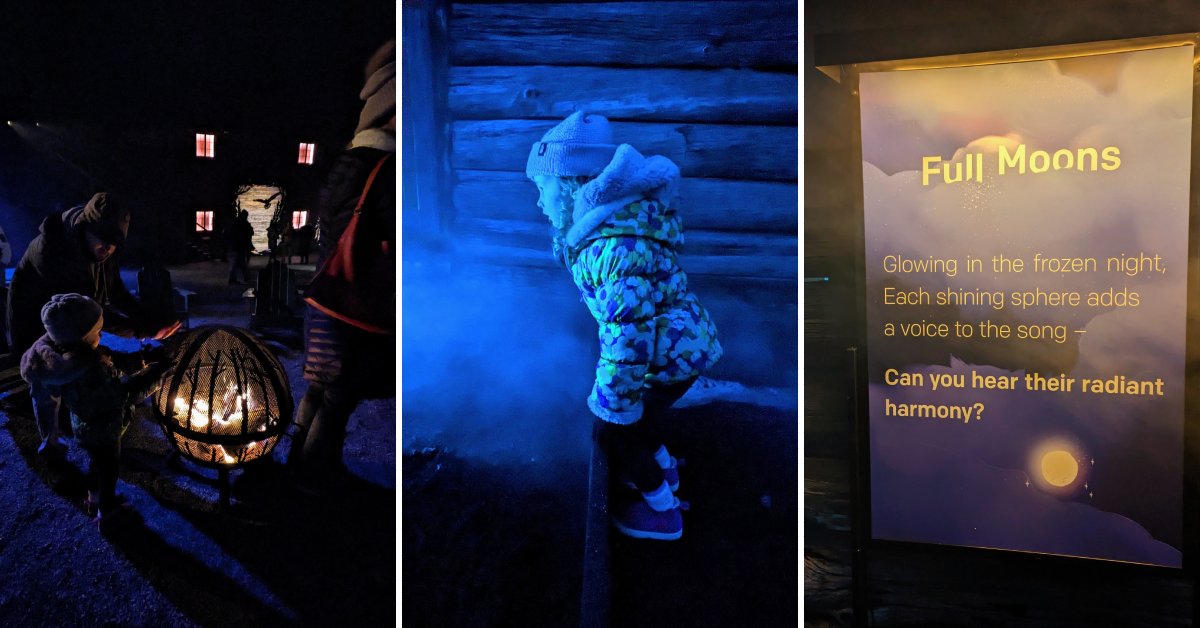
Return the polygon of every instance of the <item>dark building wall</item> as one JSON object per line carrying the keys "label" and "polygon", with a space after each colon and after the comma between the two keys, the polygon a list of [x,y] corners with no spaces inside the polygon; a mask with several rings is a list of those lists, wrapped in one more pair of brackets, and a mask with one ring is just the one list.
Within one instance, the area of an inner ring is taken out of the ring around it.
{"label": "dark building wall", "polygon": [[[314,205],[324,172],[343,143],[332,139],[239,131],[231,132],[203,128],[145,129],[106,129],[79,123],[47,123],[11,140],[13,153],[27,158],[20,167],[0,173],[0,198],[6,204],[2,223],[20,252],[34,235],[40,218],[51,211],[85,202],[93,191],[108,191],[121,196],[133,208],[134,218],[125,260],[136,265],[147,255],[157,253],[165,263],[181,263],[194,256],[191,244],[201,244],[195,228],[195,211],[212,209],[216,215],[215,235],[232,215],[237,188],[244,184],[266,184],[284,187],[290,209],[309,209]],[[204,159],[195,157],[195,132],[216,131],[215,159]],[[313,165],[297,164],[300,139],[317,143],[317,157]]]}
{"label": "dark building wall", "polygon": [[[285,187],[292,207],[310,208],[329,160],[350,140],[361,105],[358,95],[367,58],[383,41],[395,37],[395,3],[385,0],[353,0],[335,3],[248,3],[185,1],[172,3],[110,3],[71,7],[29,2],[7,3],[0,29],[0,120],[16,120],[17,127],[0,126],[0,221],[21,252],[44,214],[85,201],[95,189],[119,191],[134,204],[135,217],[128,259],[135,261],[152,245],[172,260],[180,262],[194,233],[194,210],[230,210],[239,183],[272,183]],[[195,159],[194,136],[198,131],[217,135],[216,160]],[[311,167],[296,164],[300,141],[317,143],[317,162]]]}
{"label": "dark building wall", "polygon": [[444,232],[464,254],[487,264],[512,269],[531,285],[570,281],[553,267],[547,223],[536,206],[537,190],[523,173],[529,147],[547,130],[578,109],[609,117],[618,143],[629,143],[645,154],[663,154],[678,164],[683,172],[681,207],[687,238],[682,261],[692,285],[715,318],[727,353],[714,376],[782,386],[795,383],[797,299],[797,148],[796,3],[774,0],[739,2],[709,0],[701,2],[497,3],[432,4],[411,9],[411,20],[425,19],[430,27],[404,43],[406,58],[423,59],[409,67],[405,87],[424,88],[434,106],[413,114],[436,129],[437,147],[413,154],[416,162],[433,162],[428,173],[440,177],[438,215],[431,221],[405,211],[406,239],[410,224]]}

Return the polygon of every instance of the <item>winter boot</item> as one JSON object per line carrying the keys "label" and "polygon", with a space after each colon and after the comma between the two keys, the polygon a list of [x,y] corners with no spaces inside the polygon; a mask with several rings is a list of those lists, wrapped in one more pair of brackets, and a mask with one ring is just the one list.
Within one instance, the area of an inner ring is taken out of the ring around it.
{"label": "winter boot", "polygon": [[642,498],[616,508],[612,517],[613,524],[621,533],[633,538],[660,540],[676,540],[682,537],[682,511],[687,509],[687,504],[676,498],[665,482],[660,488],[650,493],[642,493]]}

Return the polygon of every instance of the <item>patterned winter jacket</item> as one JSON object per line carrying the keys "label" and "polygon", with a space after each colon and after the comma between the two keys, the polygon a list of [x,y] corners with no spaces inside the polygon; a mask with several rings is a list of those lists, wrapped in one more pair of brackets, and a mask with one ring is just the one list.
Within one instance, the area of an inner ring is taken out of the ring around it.
{"label": "patterned winter jacket", "polygon": [[687,277],[678,262],[678,248],[683,244],[682,221],[672,205],[679,173],[675,164],[660,155],[647,159],[629,145],[620,145],[607,169],[580,190],[566,242],[574,254],[569,267],[583,298],[599,326],[600,353],[594,386],[587,403],[596,416],[610,422],[629,425],[642,417],[642,393],[645,387],[680,383],[698,376],[723,355],[715,327],[707,311],[687,286]]}
{"label": "patterned winter jacket", "polygon": [[82,345],[65,348],[54,343],[48,335],[43,335],[22,356],[20,368],[21,376],[32,386],[45,387],[51,394],[59,396],[70,411],[72,427],[77,440],[84,448],[107,447],[117,444],[132,419],[132,406],[155,391],[164,369],[154,366],[144,368],[132,375],[125,376],[113,365],[111,359],[99,350]]}

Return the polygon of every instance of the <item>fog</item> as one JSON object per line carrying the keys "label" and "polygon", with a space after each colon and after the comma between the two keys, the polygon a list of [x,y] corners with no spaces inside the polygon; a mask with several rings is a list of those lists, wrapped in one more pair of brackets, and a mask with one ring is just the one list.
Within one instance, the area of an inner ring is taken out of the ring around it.
{"label": "fog", "polygon": [[414,447],[435,446],[452,449],[464,455],[481,456],[497,460],[540,458],[581,458],[587,454],[592,417],[586,405],[598,351],[593,323],[565,269],[558,273],[514,271],[460,262],[471,254],[469,245],[431,249],[405,243],[402,271],[402,444],[406,452]]}

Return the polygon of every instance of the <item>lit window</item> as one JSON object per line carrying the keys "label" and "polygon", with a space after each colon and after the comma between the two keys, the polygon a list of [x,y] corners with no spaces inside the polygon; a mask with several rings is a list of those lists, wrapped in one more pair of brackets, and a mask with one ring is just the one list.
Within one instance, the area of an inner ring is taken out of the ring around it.
{"label": "lit window", "polygon": [[213,216],[214,212],[210,210],[196,211],[196,232],[209,232],[213,231]]}
{"label": "lit window", "polygon": [[298,163],[303,164],[310,165],[313,163],[315,152],[315,144],[311,143],[299,143],[299,154]]}
{"label": "lit window", "polygon": [[203,158],[214,158],[214,151],[215,139],[213,134],[196,134],[196,156]]}
{"label": "lit window", "polygon": [[293,229],[298,229],[306,225],[308,212],[307,210],[293,211],[292,224]]}

